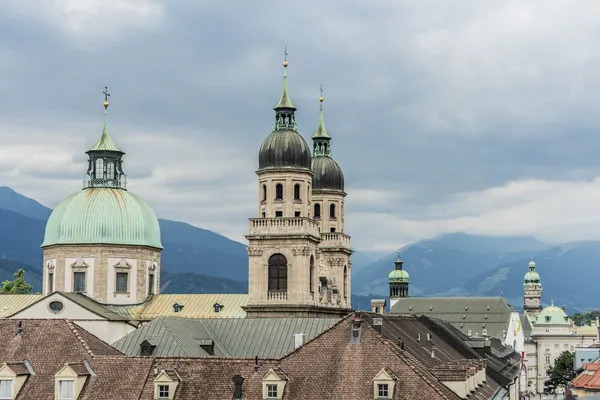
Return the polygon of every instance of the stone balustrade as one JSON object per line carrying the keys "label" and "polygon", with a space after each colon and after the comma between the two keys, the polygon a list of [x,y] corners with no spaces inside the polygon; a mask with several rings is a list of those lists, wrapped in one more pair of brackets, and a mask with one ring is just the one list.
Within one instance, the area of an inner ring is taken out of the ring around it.
{"label": "stone balustrade", "polygon": [[287,292],[268,292],[268,294],[267,299],[270,301],[287,301]]}
{"label": "stone balustrade", "polygon": [[300,218],[256,218],[250,219],[250,229],[249,236],[262,235],[291,235],[304,234],[311,235],[316,237],[320,236],[318,223],[312,219],[299,217]]}
{"label": "stone balustrade", "polygon": [[336,247],[349,248],[351,247],[350,240],[350,236],[343,233],[337,232],[331,232],[329,233],[321,233],[321,239],[322,241],[321,246],[326,247]]}

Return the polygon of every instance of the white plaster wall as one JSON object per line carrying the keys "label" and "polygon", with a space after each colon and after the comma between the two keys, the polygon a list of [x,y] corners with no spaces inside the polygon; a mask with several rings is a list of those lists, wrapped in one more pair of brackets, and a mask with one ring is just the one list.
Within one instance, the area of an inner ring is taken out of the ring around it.
{"label": "white plaster wall", "polygon": [[[89,311],[56,292],[55,294],[46,297],[29,307],[10,317],[12,319],[40,319],[44,318],[53,319],[67,319],[74,320],[79,319],[102,320],[103,318]],[[62,302],[64,306],[62,311],[58,313],[53,313],[49,308],[49,304],[53,301],[58,301]]]}
{"label": "white plaster wall", "polygon": [[117,271],[114,266],[118,264],[123,258],[107,258],[108,265],[107,268],[107,294],[106,294],[109,304],[130,304],[137,303],[137,271],[138,263],[136,259],[129,259],[131,258],[124,259],[132,267],[128,269],[129,274],[128,281],[129,293],[115,293],[115,280]]}
{"label": "white plaster wall", "polygon": [[506,337],[504,343],[513,347],[516,351],[520,353],[525,351],[525,338],[521,324],[519,313],[515,311],[511,313],[508,323],[508,327],[506,333]]}
{"label": "white plaster wall", "polygon": [[93,334],[109,344],[114,343],[135,330],[137,329],[123,321],[92,320],[75,320],[74,322],[82,328]]}
{"label": "white plaster wall", "polygon": [[[93,298],[94,288],[94,279],[95,259],[91,257],[82,257],[83,261],[89,266],[86,269],[86,290],[85,294]],[[64,287],[66,292],[73,292],[73,273],[71,265],[76,262],[79,258],[65,258],[65,266]]]}

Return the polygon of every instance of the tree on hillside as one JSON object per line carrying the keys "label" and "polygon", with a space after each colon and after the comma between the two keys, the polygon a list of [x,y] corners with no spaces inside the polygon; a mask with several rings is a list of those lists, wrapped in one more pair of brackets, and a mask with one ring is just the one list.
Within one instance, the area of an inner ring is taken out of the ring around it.
{"label": "tree on hillside", "polygon": [[547,373],[550,379],[547,383],[551,383],[555,388],[560,386],[565,387],[571,380],[575,378],[574,363],[574,353],[567,351],[565,351],[559,355],[554,362],[554,366],[548,369]]}
{"label": "tree on hillside", "polygon": [[590,311],[588,312],[580,313],[576,313],[571,316],[571,318],[576,325],[580,326],[588,324],[592,321],[595,321],[596,317],[600,317],[600,311]]}
{"label": "tree on hillside", "polygon": [[23,269],[20,269],[12,275],[16,278],[12,281],[8,280],[3,282],[0,289],[0,293],[21,294],[27,294],[32,293],[33,286],[27,283],[24,278],[24,273],[25,273]]}

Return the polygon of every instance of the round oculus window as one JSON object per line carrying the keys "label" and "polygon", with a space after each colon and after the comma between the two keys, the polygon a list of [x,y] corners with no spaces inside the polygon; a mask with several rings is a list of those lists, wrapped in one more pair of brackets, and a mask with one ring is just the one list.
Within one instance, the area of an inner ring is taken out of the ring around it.
{"label": "round oculus window", "polygon": [[54,313],[60,313],[64,308],[64,306],[62,302],[58,301],[51,301],[49,305],[50,310]]}

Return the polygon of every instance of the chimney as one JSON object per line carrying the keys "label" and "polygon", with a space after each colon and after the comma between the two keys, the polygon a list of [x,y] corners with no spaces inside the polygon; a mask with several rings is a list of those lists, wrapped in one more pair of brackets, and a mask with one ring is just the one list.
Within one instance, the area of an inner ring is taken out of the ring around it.
{"label": "chimney", "polygon": [[302,333],[298,333],[293,335],[294,337],[294,349],[297,349],[301,347],[305,344],[306,340],[306,335]]}
{"label": "chimney", "polygon": [[361,336],[362,330],[362,319],[358,317],[356,317],[352,320],[351,327],[350,343],[360,343]]}
{"label": "chimney", "polygon": [[241,400],[243,395],[243,386],[244,378],[240,375],[235,375],[232,379],[234,383],[234,392],[233,399],[236,400]]}
{"label": "chimney", "polygon": [[153,370],[153,374],[156,376],[158,373],[158,367],[156,359],[153,359],[152,366]]}
{"label": "chimney", "polygon": [[255,356],[254,374],[254,375],[258,375],[259,367],[258,360],[258,356]]}
{"label": "chimney", "polygon": [[417,342],[420,343],[420,333],[418,333],[417,336]]}
{"label": "chimney", "polygon": [[399,343],[402,350],[404,350],[404,341],[401,341],[400,339]]}
{"label": "chimney", "polygon": [[373,318],[373,328],[379,332],[380,333],[382,333],[382,329],[383,319],[381,318]]}
{"label": "chimney", "polygon": [[17,335],[21,335],[23,332],[22,321],[20,321],[19,320],[18,325]]}
{"label": "chimney", "polygon": [[432,338],[430,334],[431,333],[427,333],[427,339],[430,343],[432,339]]}

